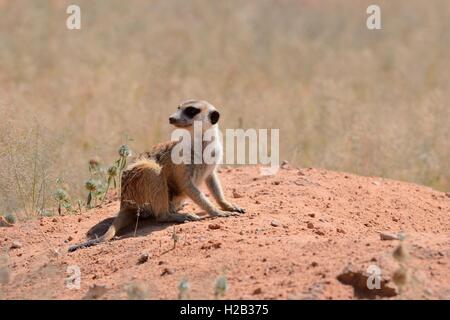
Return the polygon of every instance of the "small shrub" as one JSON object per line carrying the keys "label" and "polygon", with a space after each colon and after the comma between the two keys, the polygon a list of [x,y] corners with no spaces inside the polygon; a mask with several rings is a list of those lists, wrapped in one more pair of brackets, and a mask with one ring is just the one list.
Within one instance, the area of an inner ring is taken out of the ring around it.
{"label": "small shrub", "polygon": [[146,300],[148,297],[148,290],[143,284],[137,283],[133,283],[127,286],[127,295],[129,300]]}
{"label": "small shrub", "polygon": [[41,209],[37,211],[38,215],[38,216],[43,217],[50,217],[55,215],[55,212],[51,209]]}
{"label": "small shrub", "polygon": [[92,179],[89,179],[89,180],[85,182],[85,188],[89,191],[86,203],[88,208],[91,208],[92,206],[92,200],[96,198],[97,185],[96,181]]}
{"label": "small shrub", "polygon": [[4,217],[7,223],[11,224],[15,224],[17,222],[17,218],[14,214],[10,213],[9,213],[4,216]]}
{"label": "small shrub", "polygon": [[116,178],[118,174],[118,169],[117,165],[112,165],[114,166],[109,167],[107,171],[108,178],[105,192],[103,197],[102,202],[102,204],[106,197],[110,187],[113,182],[114,189],[117,187]]}
{"label": "small shrub", "polygon": [[188,280],[185,278],[183,278],[180,282],[178,287],[179,291],[178,299],[181,300],[188,300],[189,298],[189,292],[190,286]]}
{"label": "small shrub", "polygon": [[224,275],[217,278],[215,285],[214,291],[215,299],[219,299],[225,295],[227,290],[228,290],[228,283],[227,279]]}
{"label": "small shrub", "polygon": [[120,147],[118,151],[119,155],[119,159],[116,161],[115,165],[116,165],[118,169],[119,190],[119,194],[120,196],[121,186],[121,182],[122,174],[126,166],[128,157],[131,156],[131,151],[128,146],[125,144]]}

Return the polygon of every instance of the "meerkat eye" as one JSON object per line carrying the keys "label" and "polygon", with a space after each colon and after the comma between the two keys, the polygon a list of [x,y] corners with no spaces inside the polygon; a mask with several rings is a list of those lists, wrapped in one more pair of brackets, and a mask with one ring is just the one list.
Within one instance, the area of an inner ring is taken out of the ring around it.
{"label": "meerkat eye", "polygon": [[213,124],[213,125],[217,123],[220,117],[220,116],[219,112],[214,110],[215,111],[210,112],[209,116],[212,124]]}
{"label": "meerkat eye", "polygon": [[187,117],[192,118],[199,113],[200,113],[200,109],[196,108],[191,106],[192,107],[187,107],[183,112]]}

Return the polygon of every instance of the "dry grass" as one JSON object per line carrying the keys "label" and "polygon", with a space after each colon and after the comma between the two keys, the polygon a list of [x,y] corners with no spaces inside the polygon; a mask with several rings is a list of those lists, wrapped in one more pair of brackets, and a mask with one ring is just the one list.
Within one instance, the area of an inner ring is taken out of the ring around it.
{"label": "dry grass", "polygon": [[66,8],[72,1],[3,1],[0,5],[0,110],[4,121],[0,125],[0,212],[15,210],[35,211],[48,205],[58,177],[67,183],[72,197],[84,197],[83,181],[88,178],[87,160],[96,156],[109,165],[116,157],[116,150],[127,134],[133,138],[132,149],[139,151],[169,137],[168,115],[181,100],[196,97],[209,100],[222,110],[222,127],[280,128],[281,157],[302,166],[320,167],[412,181],[445,190],[450,187],[450,107],[450,55],[450,3],[445,0],[426,1],[418,0],[377,1],[382,7],[383,30],[374,32],[365,29],[366,7],[374,1],[329,1],[296,0],[211,1],[77,0],[82,9],[82,31],[70,31],[65,28]]}

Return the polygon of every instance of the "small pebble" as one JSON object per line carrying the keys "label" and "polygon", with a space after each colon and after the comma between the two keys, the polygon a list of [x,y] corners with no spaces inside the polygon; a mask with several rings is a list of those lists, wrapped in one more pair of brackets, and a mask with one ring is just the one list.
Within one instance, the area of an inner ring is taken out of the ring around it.
{"label": "small pebble", "polygon": [[139,258],[138,260],[138,264],[142,264],[148,261],[149,257],[149,254],[147,253],[142,253]]}
{"label": "small pebble", "polygon": [[276,227],[280,226],[280,223],[278,221],[274,220],[272,220],[271,223],[272,226]]}
{"label": "small pebble", "polygon": [[253,295],[257,295],[262,293],[262,289],[260,288],[258,288],[253,291]]}
{"label": "small pebble", "polygon": [[17,249],[22,247],[22,243],[18,241],[13,241],[11,245],[10,249]]}
{"label": "small pebble", "polygon": [[222,227],[218,224],[210,224],[209,223],[208,228],[212,230],[220,229]]}
{"label": "small pebble", "polygon": [[380,235],[380,239],[383,240],[400,240],[402,239],[401,235],[393,233],[385,232],[381,232]]}

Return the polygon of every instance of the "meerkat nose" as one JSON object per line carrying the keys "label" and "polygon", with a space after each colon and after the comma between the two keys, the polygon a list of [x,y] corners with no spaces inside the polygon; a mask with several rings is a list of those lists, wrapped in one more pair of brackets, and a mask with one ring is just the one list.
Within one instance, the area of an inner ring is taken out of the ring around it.
{"label": "meerkat nose", "polygon": [[173,117],[169,117],[169,122],[170,124],[174,124],[176,121],[177,120]]}

